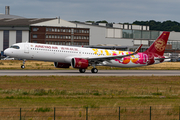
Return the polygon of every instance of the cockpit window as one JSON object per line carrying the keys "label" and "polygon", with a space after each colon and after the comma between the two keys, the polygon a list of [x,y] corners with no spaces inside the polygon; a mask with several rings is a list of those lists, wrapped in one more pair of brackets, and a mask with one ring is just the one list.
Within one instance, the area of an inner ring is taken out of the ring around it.
{"label": "cockpit window", "polygon": [[16,45],[14,45],[9,48],[21,49],[20,48],[20,47]]}

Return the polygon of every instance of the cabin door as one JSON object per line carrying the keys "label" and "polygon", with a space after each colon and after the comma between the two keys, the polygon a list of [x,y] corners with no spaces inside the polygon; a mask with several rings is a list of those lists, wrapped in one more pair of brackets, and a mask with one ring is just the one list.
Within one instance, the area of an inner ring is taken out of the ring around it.
{"label": "cabin door", "polygon": [[24,53],[29,53],[29,44],[24,44]]}

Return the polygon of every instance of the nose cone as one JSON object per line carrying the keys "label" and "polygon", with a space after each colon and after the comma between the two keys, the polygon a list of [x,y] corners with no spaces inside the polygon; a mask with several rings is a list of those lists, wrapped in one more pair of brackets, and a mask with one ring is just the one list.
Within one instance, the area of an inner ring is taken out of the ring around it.
{"label": "nose cone", "polygon": [[10,50],[9,49],[5,49],[4,51],[4,55],[8,55],[7,56],[10,54]]}

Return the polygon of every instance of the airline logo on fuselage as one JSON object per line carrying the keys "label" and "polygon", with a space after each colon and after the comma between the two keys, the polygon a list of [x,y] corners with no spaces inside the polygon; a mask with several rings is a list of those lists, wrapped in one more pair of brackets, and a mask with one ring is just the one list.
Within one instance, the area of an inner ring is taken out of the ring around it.
{"label": "airline logo on fuselage", "polygon": [[165,48],[166,45],[164,40],[162,39],[157,39],[159,40],[155,41],[154,46],[155,44],[155,48],[158,52],[162,52]]}

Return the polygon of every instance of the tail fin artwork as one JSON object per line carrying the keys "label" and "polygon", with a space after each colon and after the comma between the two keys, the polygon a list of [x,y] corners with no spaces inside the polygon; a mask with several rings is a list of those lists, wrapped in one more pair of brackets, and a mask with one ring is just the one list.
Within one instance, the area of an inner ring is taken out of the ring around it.
{"label": "tail fin artwork", "polygon": [[170,32],[163,32],[156,40],[145,52],[146,53],[155,53],[161,56],[163,56],[165,49],[168,39]]}

